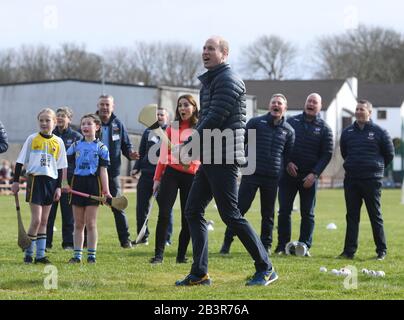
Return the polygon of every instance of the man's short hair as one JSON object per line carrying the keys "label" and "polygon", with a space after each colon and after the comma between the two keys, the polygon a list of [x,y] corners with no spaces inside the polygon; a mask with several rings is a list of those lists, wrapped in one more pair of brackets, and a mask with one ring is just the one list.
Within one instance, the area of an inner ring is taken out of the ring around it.
{"label": "man's short hair", "polygon": [[114,99],[112,95],[108,94],[103,94],[99,96],[98,100],[105,99],[111,99],[111,101],[114,101]]}
{"label": "man's short hair", "polygon": [[368,112],[372,112],[373,107],[371,102],[365,99],[361,99],[356,103],[361,104],[362,104],[366,106],[366,108],[370,111]]}
{"label": "man's short hair", "polygon": [[227,52],[228,55],[229,53],[229,45],[228,41],[223,38],[220,37],[219,40],[219,47],[222,53]]}
{"label": "man's short hair", "polygon": [[273,98],[274,100],[274,98],[279,97],[283,99],[286,105],[287,105],[287,100],[285,96],[286,95],[284,95],[281,93],[276,93],[272,95],[270,100],[271,102]]}
{"label": "man's short hair", "polygon": [[60,107],[56,110],[56,114],[60,113],[64,113],[71,121],[73,117],[73,112],[71,108],[67,107]]}

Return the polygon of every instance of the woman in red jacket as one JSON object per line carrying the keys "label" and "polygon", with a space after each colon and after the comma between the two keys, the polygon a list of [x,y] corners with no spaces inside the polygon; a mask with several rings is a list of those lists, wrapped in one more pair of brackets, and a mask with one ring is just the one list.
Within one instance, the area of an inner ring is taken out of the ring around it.
{"label": "woman in red jacket", "polygon": [[[179,235],[179,242],[176,263],[187,263],[186,253],[188,245],[190,241],[190,235],[188,225],[184,215],[185,206],[195,173],[198,169],[200,164],[200,160],[192,160],[189,164],[185,165],[181,163],[172,155],[170,150],[164,143],[161,148],[159,161],[155,171],[153,191],[155,194],[158,189],[157,201],[159,205],[159,212],[156,230],[155,255],[150,261],[153,264],[162,263],[165,246],[170,211],[174,204],[177,196],[177,191],[180,190],[181,213],[181,231]],[[196,100],[190,95],[183,95],[178,98],[176,110],[175,121],[171,126],[167,128],[166,133],[173,144],[180,144],[187,140],[198,120],[198,110]]]}

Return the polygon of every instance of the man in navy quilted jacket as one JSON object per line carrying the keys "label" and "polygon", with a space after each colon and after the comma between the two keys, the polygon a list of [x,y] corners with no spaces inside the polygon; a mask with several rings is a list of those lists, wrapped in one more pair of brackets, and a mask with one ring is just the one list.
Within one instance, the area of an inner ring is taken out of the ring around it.
{"label": "man in navy quilted jacket", "polygon": [[2,123],[0,121],[0,153],[3,153],[7,151],[8,147],[8,139],[6,131]]}
{"label": "man in navy quilted jacket", "polygon": [[[185,145],[197,139],[202,140],[202,163],[195,176],[186,204],[185,215],[188,222],[192,241],[193,253],[193,262],[190,274],[183,279],[176,282],[176,286],[210,285],[211,280],[208,274],[208,236],[207,223],[204,217],[205,210],[210,201],[214,198],[221,218],[233,231],[240,239],[255,262],[256,274],[245,284],[250,285],[268,285],[279,278],[273,268],[267,253],[258,236],[246,219],[241,214],[237,205],[237,188],[238,166],[235,160],[244,158],[244,136],[246,120],[246,92],[244,83],[232,70],[227,61],[229,50],[228,43],[222,37],[214,36],[205,41],[202,54],[203,64],[208,71],[198,78],[202,83],[200,94],[200,117],[194,132]],[[215,136],[226,133],[226,139],[222,136],[218,138],[218,143],[208,147],[208,142],[214,140]],[[233,140],[228,144],[222,145],[226,140]],[[181,146],[177,149],[188,149]]]}
{"label": "man in navy quilted jacket", "polygon": [[[285,246],[291,239],[291,214],[295,197],[298,191],[300,198],[300,204],[301,218],[299,242],[304,243],[308,249],[312,246],[312,240],[315,222],[314,217],[314,209],[316,200],[317,180],[331,159],[333,150],[333,135],[331,129],[320,117],[320,112],[322,105],[322,99],[320,95],[316,93],[312,93],[307,97],[303,113],[288,119],[288,123],[295,129],[295,142],[292,154],[289,162],[279,182],[279,201],[278,230],[278,244],[275,252],[279,254],[285,253]],[[309,250],[305,255],[310,256]]]}
{"label": "man in navy quilted jacket", "polygon": [[[274,208],[277,194],[279,178],[283,169],[286,165],[291,154],[294,142],[294,129],[286,122],[285,115],[287,108],[287,100],[284,95],[279,93],[272,96],[269,105],[269,112],[265,115],[253,118],[247,123],[246,130],[256,130],[256,167],[254,174],[242,176],[238,196],[238,208],[243,216],[247,213],[255,197],[257,191],[260,190],[261,204],[261,240],[266,250],[270,253],[272,242],[272,238],[274,222]],[[220,251],[221,254],[228,254],[233,240],[234,234],[230,228],[226,228],[224,242]],[[248,146],[248,134],[245,137],[245,143],[247,147],[247,152],[255,152]]]}
{"label": "man in navy quilted jacket", "polygon": [[385,167],[391,163],[394,157],[394,148],[393,143],[387,131],[375,124],[371,120],[372,104],[366,100],[359,100],[355,113],[356,121],[342,132],[340,144],[341,153],[344,160],[345,177],[344,182],[344,189],[347,212],[346,217],[347,226],[344,249],[340,257],[350,259],[354,258],[358,245],[358,237],[361,205],[365,202],[371,224],[374,241],[376,245],[377,260],[382,260],[386,257],[387,249],[380,203],[382,182]]}

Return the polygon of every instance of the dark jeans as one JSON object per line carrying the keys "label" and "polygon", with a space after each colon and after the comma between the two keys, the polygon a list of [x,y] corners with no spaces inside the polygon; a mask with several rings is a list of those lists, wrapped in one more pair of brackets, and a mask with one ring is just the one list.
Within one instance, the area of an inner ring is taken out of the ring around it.
{"label": "dark jeans", "polygon": [[[268,249],[272,247],[272,238],[274,222],[274,208],[276,199],[278,184],[278,179],[265,176],[254,175],[242,176],[238,194],[238,207],[242,216],[244,216],[250,208],[258,189],[260,190],[261,214],[262,219],[261,222],[261,240],[265,248]],[[233,241],[234,233],[228,226],[225,233],[224,245],[230,247],[231,242]]]}
{"label": "dark jeans", "polygon": [[[120,243],[123,245],[128,241],[130,236],[129,231],[128,221],[124,211],[118,210],[114,208],[112,208],[112,213],[113,211],[117,231]],[[114,197],[121,194],[121,190],[119,176],[115,177],[109,177],[109,187],[111,195]]]}
{"label": "dark jeans", "polygon": [[273,269],[267,253],[258,236],[246,219],[241,214],[237,206],[237,179],[238,169],[236,165],[220,165],[210,164],[208,165],[201,165],[195,176],[191,189],[186,206],[185,215],[189,225],[193,248],[193,262],[191,270],[191,274],[198,276],[204,276],[208,271],[208,237],[207,224],[204,218],[205,210],[210,201],[214,198],[221,218],[226,225],[231,228],[241,241],[255,262],[255,267],[257,271],[268,271]]}
{"label": "dark jeans", "polygon": [[[74,215],[73,217],[72,207],[69,203],[69,195],[66,193],[62,193],[60,200],[60,204],[62,221],[62,247],[73,247]],[[58,208],[59,202],[54,202],[52,205],[47,224],[47,239],[46,244],[47,248],[52,248],[53,242],[53,230]]]}
{"label": "dark jeans", "polygon": [[162,258],[164,254],[165,243],[167,239],[167,232],[169,221],[170,213],[177,197],[178,189],[180,192],[181,214],[181,230],[179,236],[177,258],[181,259],[185,257],[190,238],[189,228],[184,215],[186,202],[187,202],[188,195],[191,188],[194,177],[194,175],[178,171],[168,166],[167,167],[161,181],[159,192],[157,197],[157,201],[159,205],[159,213],[156,230],[155,256]]}
{"label": "dark jeans", "polygon": [[[145,221],[147,215],[150,208],[150,199],[152,198],[153,190],[153,181],[154,173],[142,172],[139,180],[137,186],[137,191],[136,200],[137,198],[136,207],[137,234],[139,233]],[[165,240],[170,240],[173,228],[173,212],[171,208],[167,235],[167,239]],[[149,229],[147,228],[144,238],[148,238],[149,234]]]}
{"label": "dark jeans", "polygon": [[347,226],[345,239],[344,252],[350,254],[354,254],[358,247],[358,239],[360,216],[361,207],[364,201],[366,206],[371,224],[373,235],[377,253],[386,252],[387,249],[380,203],[381,197],[381,189],[382,183],[380,179],[369,179],[363,180],[346,178],[344,181],[344,189],[347,212],[346,217]]}
{"label": "dark jeans", "polygon": [[300,208],[301,218],[299,242],[302,242],[306,244],[309,249],[312,245],[312,241],[315,222],[314,208],[315,208],[316,199],[317,181],[311,187],[307,189],[303,187],[304,181],[302,180],[306,175],[299,176],[295,178],[284,172],[279,182],[279,204],[278,227],[278,248],[284,250],[286,244],[291,241],[291,215],[293,208],[293,203],[297,192],[299,192],[300,200]]}

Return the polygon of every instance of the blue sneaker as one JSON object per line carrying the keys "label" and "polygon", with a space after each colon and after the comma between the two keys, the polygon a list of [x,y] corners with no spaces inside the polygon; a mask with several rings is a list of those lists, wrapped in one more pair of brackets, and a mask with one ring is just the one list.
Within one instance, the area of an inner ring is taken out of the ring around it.
{"label": "blue sneaker", "polygon": [[211,280],[208,274],[207,274],[202,277],[198,277],[191,274],[190,274],[183,279],[184,280],[179,280],[175,282],[175,285],[178,286],[184,286],[203,285],[209,285],[211,284]]}
{"label": "blue sneaker", "polygon": [[256,272],[252,278],[248,281],[247,280],[246,286],[253,286],[255,285],[266,286],[270,284],[278,279],[278,274],[274,271],[268,271],[264,272],[260,271],[262,272]]}

